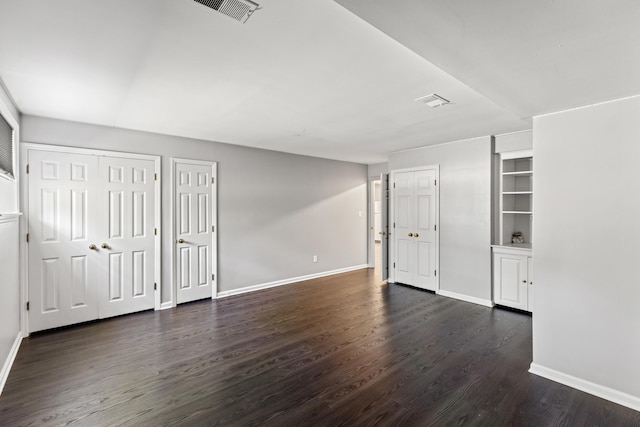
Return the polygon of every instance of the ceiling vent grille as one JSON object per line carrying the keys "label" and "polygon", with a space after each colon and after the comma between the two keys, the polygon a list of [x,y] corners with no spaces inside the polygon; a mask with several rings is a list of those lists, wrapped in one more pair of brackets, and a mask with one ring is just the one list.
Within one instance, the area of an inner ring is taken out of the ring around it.
{"label": "ceiling vent grille", "polygon": [[259,7],[259,5],[249,0],[194,0],[194,1],[221,13],[239,22],[245,23]]}
{"label": "ceiling vent grille", "polygon": [[430,107],[435,108],[450,103],[450,101],[436,94],[431,94],[426,96],[418,98],[415,101],[426,104]]}

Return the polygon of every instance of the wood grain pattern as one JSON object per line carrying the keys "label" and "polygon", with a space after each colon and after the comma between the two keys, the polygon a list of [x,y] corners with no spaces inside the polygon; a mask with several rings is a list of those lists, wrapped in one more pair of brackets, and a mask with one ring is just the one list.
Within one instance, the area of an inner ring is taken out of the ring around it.
{"label": "wood grain pattern", "polygon": [[189,425],[344,426],[508,425],[625,426],[640,425],[640,413],[527,373],[531,358],[531,316],[466,303],[403,286],[382,284],[373,270],[362,270],[214,301],[204,300],[161,312],[145,312],[38,334],[24,341],[0,400],[0,425],[5,426],[130,426]]}

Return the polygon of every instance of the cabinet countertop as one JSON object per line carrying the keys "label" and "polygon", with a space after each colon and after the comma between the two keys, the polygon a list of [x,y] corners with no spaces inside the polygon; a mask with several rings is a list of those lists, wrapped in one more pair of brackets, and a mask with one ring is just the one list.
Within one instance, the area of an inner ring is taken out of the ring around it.
{"label": "cabinet countertop", "polygon": [[520,244],[513,244],[491,245],[491,247],[495,250],[513,250],[530,253],[532,252],[532,244],[530,243],[524,243]]}

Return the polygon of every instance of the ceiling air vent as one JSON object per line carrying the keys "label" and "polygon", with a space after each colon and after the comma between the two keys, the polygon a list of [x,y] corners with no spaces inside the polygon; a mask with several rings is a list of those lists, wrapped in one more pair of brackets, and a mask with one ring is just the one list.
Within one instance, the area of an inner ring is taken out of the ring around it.
{"label": "ceiling air vent", "polygon": [[435,108],[450,103],[450,101],[436,94],[431,94],[426,96],[418,98],[415,101],[426,104],[430,107]]}
{"label": "ceiling air vent", "polygon": [[194,1],[221,13],[228,16],[237,21],[244,23],[250,18],[254,11],[258,10],[259,5],[249,0],[194,0]]}

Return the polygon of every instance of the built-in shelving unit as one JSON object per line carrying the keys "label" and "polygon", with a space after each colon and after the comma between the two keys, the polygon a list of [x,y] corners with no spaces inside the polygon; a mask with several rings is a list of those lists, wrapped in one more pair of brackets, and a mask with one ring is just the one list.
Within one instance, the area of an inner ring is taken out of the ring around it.
{"label": "built-in shelving unit", "polygon": [[[533,280],[532,231],[533,205],[533,154],[532,150],[500,152],[499,191],[499,242],[493,246],[493,299],[496,304],[533,312],[532,302]],[[522,242],[512,240],[515,233],[520,233]]]}
{"label": "built-in shelving unit", "polygon": [[[531,150],[502,153],[500,163],[500,245],[527,248],[531,248],[532,238],[533,192],[533,154]],[[512,242],[512,237],[515,232],[520,232],[523,239],[522,243]]]}

